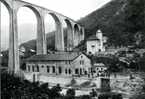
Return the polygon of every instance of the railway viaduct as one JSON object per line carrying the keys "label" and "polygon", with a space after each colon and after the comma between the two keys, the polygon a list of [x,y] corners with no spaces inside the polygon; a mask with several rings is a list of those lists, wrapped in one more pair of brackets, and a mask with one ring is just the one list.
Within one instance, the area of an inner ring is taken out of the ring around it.
{"label": "railway viaduct", "polygon": [[17,18],[17,14],[18,10],[22,7],[27,7],[31,9],[34,13],[36,15],[37,21],[37,30],[36,51],[37,49],[36,53],[39,54],[47,54],[46,38],[44,22],[44,19],[47,14],[51,15],[55,21],[56,32],[55,33],[55,49],[58,51],[65,51],[64,40],[64,35],[63,30],[62,23],[65,22],[67,26],[67,46],[71,49],[78,45],[80,42],[80,41],[84,40],[84,28],[73,20],[61,14],[56,12],[39,6],[26,2],[19,0],[0,0],[0,2],[4,4],[8,10],[9,14],[10,21],[9,24],[9,31],[10,29],[9,36],[9,65],[9,71],[13,71],[15,73],[19,72],[20,68],[19,59],[19,55],[18,36],[18,31]]}

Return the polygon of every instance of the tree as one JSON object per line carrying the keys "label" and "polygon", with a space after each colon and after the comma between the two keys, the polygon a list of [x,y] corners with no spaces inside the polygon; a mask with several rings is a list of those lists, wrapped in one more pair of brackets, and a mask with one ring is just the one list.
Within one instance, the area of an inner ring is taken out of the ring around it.
{"label": "tree", "polygon": [[90,91],[90,96],[93,97],[97,97],[97,93],[93,88],[91,93]]}
{"label": "tree", "polygon": [[52,99],[56,98],[57,97],[61,97],[60,91],[61,93],[62,89],[58,83],[57,85],[51,88],[49,97]]}
{"label": "tree", "polygon": [[125,18],[126,20],[126,24],[127,22],[130,27],[131,28],[126,28],[128,29],[130,29],[128,30],[135,33],[139,31],[145,32],[145,28],[144,30],[145,24],[145,0],[127,0],[127,6],[125,10],[126,14]]}
{"label": "tree", "polygon": [[[141,39],[140,37],[140,47],[144,47],[145,43],[144,45],[145,41],[145,27],[144,29],[145,25],[145,0],[127,0],[127,5],[125,9],[125,23],[126,23],[125,27],[127,28],[124,30],[130,33],[129,37],[130,35],[130,37],[135,36],[131,34],[141,33],[139,34],[142,35],[143,35]],[[135,40],[135,37],[134,38]]]}
{"label": "tree", "polygon": [[75,89],[71,88],[67,90],[65,99],[75,99]]}

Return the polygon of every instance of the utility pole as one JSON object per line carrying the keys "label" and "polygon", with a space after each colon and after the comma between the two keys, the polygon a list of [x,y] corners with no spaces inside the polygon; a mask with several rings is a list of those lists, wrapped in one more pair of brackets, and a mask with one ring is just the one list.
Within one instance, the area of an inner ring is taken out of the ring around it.
{"label": "utility pole", "polygon": [[[1,2],[0,2],[0,53],[1,53]],[[0,63],[1,63],[1,58],[0,58]],[[1,56],[0,56],[1,57]],[[0,65],[1,66],[1,65]]]}
{"label": "utility pole", "polygon": [[2,58],[1,53],[1,1],[0,4],[0,69],[1,67],[1,56]]}
{"label": "utility pole", "polygon": [[[1,56],[2,58],[1,53],[1,1],[0,4],[0,74],[1,72]],[[1,99],[1,82],[0,84],[0,99]],[[0,75],[0,83],[1,81],[1,73]]]}

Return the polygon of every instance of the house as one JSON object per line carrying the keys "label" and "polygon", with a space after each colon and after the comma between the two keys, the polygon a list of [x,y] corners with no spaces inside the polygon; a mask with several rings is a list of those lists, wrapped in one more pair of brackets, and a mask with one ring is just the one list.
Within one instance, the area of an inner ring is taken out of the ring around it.
{"label": "house", "polygon": [[57,52],[55,53],[43,55],[35,55],[27,59],[26,60],[26,72],[32,72],[30,73],[37,72],[38,72],[42,74],[56,75],[63,76],[88,76],[90,74],[91,68],[91,60],[84,54],[80,52]]}
{"label": "house", "polygon": [[102,71],[100,72],[107,70],[107,66],[106,68],[105,64],[101,63],[95,63],[94,66],[96,72]]}
{"label": "house", "polygon": [[108,74],[107,71],[108,68],[105,64],[101,63],[94,63],[93,66],[93,72],[94,72],[93,76],[96,77],[108,77],[109,76],[109,72]]}
{"label": "house", "polygon": [[105,48],[103,44],[107,42],[107,37],[103,37],[103,35],[101,31],[102,30],[98,30],[96,33],[96,35],[93,35],[88,38],[86,43],[87,47],[87,54],[95,54],[96,52],[100,52],[105,51]]}

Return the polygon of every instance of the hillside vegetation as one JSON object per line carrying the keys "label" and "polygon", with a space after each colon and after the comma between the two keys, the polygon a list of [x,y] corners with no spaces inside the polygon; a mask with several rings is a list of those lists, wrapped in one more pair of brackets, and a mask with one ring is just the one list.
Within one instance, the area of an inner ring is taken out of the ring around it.
{"label": "hillside vegetation", "polygon": [[138,46],[141,47],[145,47],[145,35],[144,37],[145,31],[145,9],[145,1],[143,0],[113,0],[98,10],[95,11],[91,13],[85,17],[79,20],[78,23],[82,24],[85,27],[86,31],[86,39],[91,35],[95,34],[95,33],[97,29],[101,29],[102,31],[109,39],[108,43],[111,45],[113,45],[117,46],[122,45],[126,46],[131,45],[137,43]]}

